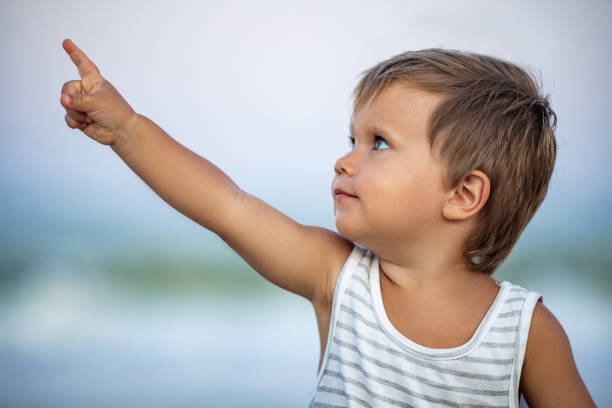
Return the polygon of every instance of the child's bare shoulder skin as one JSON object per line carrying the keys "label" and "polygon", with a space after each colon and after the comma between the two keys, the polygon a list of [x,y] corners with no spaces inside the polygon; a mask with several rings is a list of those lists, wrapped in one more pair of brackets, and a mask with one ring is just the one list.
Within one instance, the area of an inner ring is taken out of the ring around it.
{"label": "child's bare shoulder skin", "polygon": [[538,407],[596,407],[577,369],[568,337],[557,318],[539,301],[534,310],[530,327],[520,383],[520,389],[531,408]]}

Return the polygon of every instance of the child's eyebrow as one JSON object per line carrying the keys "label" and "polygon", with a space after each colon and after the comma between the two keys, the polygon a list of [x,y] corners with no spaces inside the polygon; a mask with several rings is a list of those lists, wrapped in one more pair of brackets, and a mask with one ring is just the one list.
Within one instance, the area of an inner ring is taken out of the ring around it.
{"label": "child's eyebrow", "polygon": [[[381,128],[375,125],[367,127],[370,131],[376,135],[384,136],[387,137],[391,137],[392,133]],[[354,136],[355,130],[353,123],[351,122],[349,125],[349,131],[351,136]]]}

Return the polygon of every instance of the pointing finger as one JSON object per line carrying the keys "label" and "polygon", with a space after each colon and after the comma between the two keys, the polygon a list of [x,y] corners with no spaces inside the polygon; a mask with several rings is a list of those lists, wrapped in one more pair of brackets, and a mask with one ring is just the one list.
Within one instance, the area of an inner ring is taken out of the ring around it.
{"label": "pointing finger", "polygon": [[86,56],[84,52],[79,49],[70,39],[65,39],[62,44],[64,49],[68,54],[75,65],[77,66],[79,74],[83,79],[88,76],[97,77],[101,77],[100,73],[98,69],[94,63]]}

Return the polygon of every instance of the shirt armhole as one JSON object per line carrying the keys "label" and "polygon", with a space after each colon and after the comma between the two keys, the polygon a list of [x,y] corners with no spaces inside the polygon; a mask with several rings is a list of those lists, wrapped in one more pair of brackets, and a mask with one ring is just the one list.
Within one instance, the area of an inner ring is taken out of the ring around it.
{"label": "shirt armhole", "polygon": [[520,379],[526,348],[529,331],[532,318],[535,307],[538,301],[542,301],[542,297],[539,293],[533,292],[529,292],[523,304],[517,334],[518,338],[516,342],[515,362],[513,368],[510,393],[510,407],[520,408],[529,407],[519,393],[519,389]]}
{"label": "shirt armhole", "polygon": [[332,305],[332,310],[324,358],[316,379],[314,389],[311,394],[309,400],[313,399],[328,361],[329,350],[331,342],[333,338],[338,311],[341,303],[342,294],[346,285],[345,282],[365,253],[366,250],[355,244],[345,263],[337,279],[335,286]]}

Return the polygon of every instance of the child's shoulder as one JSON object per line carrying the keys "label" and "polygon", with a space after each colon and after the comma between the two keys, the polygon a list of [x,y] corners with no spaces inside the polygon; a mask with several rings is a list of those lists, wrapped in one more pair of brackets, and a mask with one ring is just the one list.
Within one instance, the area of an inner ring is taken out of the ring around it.
{"label": "child's shoulder", "polygon": [[540,301],[535,304],[531,321],[520,381],[520,389],[530,406],[570,406],[574,407],[583,406],[595,406],[580,376],[575,363],[568,336],[560,323],[553,313]]}

